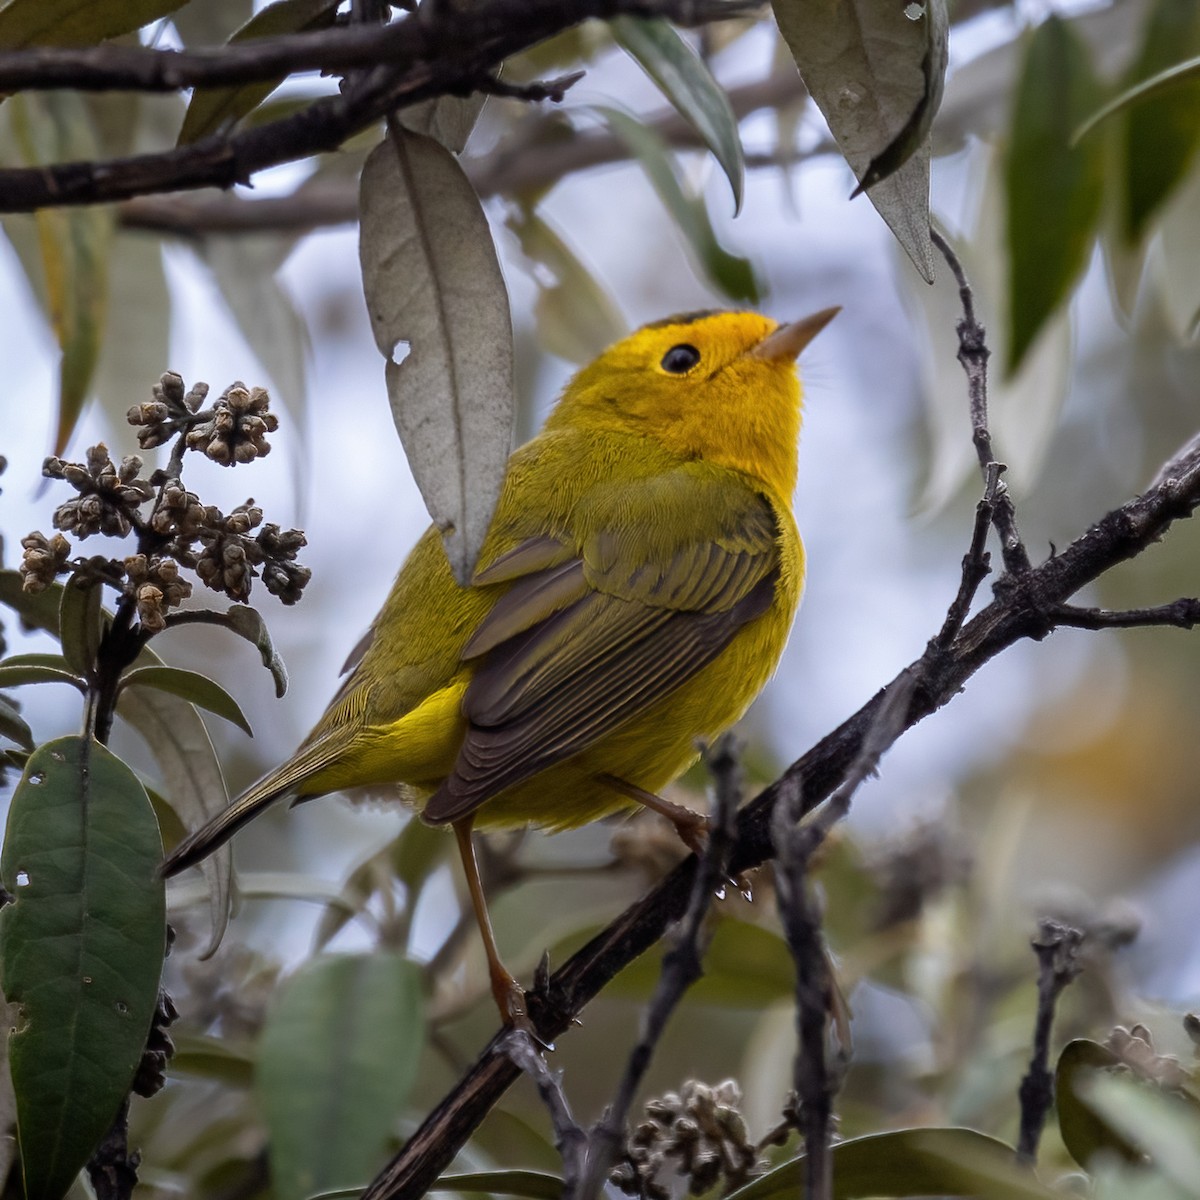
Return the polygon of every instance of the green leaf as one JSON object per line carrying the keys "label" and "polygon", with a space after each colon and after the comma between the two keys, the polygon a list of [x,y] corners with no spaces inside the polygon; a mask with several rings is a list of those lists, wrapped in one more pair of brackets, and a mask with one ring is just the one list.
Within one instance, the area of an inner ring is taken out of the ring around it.
{"label": "green leaf", "polygon": [[97,655],[103,630],[102,605],[102,586],[97,580],[73,580],[64,585],[60,607],[59,628],[64,660],[70,672],[88,679],[95,668]]}
{"label": "green leaf", "polygon": [[[193,704],[168,693],[157,693],[152,699],[137,689],[125,689],[119,697],[116,712],[146,740],[162,774],[166,794],[173,809],[189,829],[200,825],[228,807],[229,797],[221,767],[200,714]],[[208,888],[212,926],[209,943],[201,957],[209,957],[219,945],[229,918],[232,860],[230,848],[224,845],[199,864]],[[161,666],[161,659],[145,648],[137,662]]]}
{"label": "green leaf", "polygon": [[269,1013],[260,1044],[258,1085],[270,1138],[272,1178],[278,1200],[305,1200],[316,1192],[366,1183],[382,1164],[413,1080],[424,1040],[424,1021],[420,967],[396,954],[376,953],[350,956],[330,956],[310,961],[283,985]]}
{"label": "green leaf", "polygon": [[0,695],[0,734],[24,748],[32,751],[35,745],[31,729],[21,716],[14,704],[5,695]]}
{"label": "green leaf", "polygon": [[409,130],[432,138],[453,153],[460,154],[477,122],[487,98],[486,93],[476,92],[468,96],[438,96],[401,109],[396,115],[399,123]]}
{"label": "green leaf", "polygon": [[187,0],[106,0],[11,0],[0,12],[0,49],[15,49],[35,45],[86,46],[133,31],[180,8]]}
{"label": "green leaf", "polygon": [[201,673],[163,665],[155,665],[135,668],[124,675],[121,681],[121,688],[140,687],[151,687],[177,696],[226,719],[253,737],[253,731],[236,700],[219,684]]}
{"label": "green leaf", "polygon": [[260,654],[263,664],[271,674],[275,684],[275,696],[280,699],[286,692],[288,684],[288,674],[285,664],[275,648],[265,621],[257,609],[244,605],[235,605],[230,607],[224,615],[224,620],[232,631],[256,646]]}
{"label": "green leaf", "polygon": [[1181,1097],[1172,1095],[1127,1076],[1101,1075],[1094,1077],[1084,1085],[1083,1091],[1100,1116],[1149,1156],[1156,1172],[1167,1179],[1189,1197],[1200,1197],[1200,1106]]}
{"label": "green leaf", "polygon": [[929,231],[929,182],[928,129],[940,102],[946,61],[947,20],[941,0],[929,0],[914,13],[911,6],[877,0],[772,0],[775,17],[808,90],[821,111],[848,164],[926,282],[933,281],[933,254]]}
{"label": "green leaf", "polygon": [[70,684],[82,692],[86,690],[86,682],[69,671],[48,666],[12,664],[12,660],[6,660],[0,667],[0,689],[5,689],[26,684],[46,682],[60,682]]}
{"label": "green leaf", "polygon": [[1010,264],[1009,311],[1010,341],[1006,369],[1010,375],[1017,369],[1049,318],[1066,299],[1086,266],[1100,214],[1103,179],[1103,147],[1089,140],[1071,147],[1071,133],[1100,97],[1086,48],[1067,22],[1053,15],[1035,30],[1030,40],[1016,96],[1012,134],[1005,167],[1005,191],[1007,202],[1007,236]]}
{"label": "green leaf", "polygon": [[[775,932],[756,925],[725,917],[717,923],[704,960],[704,974],[688,992],[693,1002],[735,1007],[761,1008],[777,1000],[794,998],[795,975],[785,941]],[[606,994],[645,998],[651,994],[661,973],[661,954],[647,954],[639,957],[615,977]]]}
{"label": "green leaf", "polygon": [[721,246],[713,229],[702,197],[685,192],[670,152],[658,133],[622,111],[606,107],[597,107],[596,111],[636,157],[662,202],[678,226],[702,269],[717,288],[732,299],[757,304],[762,294],[748,259],[731,254]]}
{"label": "green leaf", "polygon": [[[391,409],[412,470],[433,520],[440,527],[455,577],[465,586],[490,523],[510,453],[514,404],[512,381],[512,331],[507,292],[482,205],[454,156],[439,143],[393,124],[390,134],[369,156],[360,180],[360,256],[365,297],[376,343],[386,362],[385,373]],[[408,343],[409,353],[396,361],[400,344]]]}
{"label": "green leaf", "polygon": [[564,1182],[561,1177],[547,1173],[524,1170],[507,1170],[442,1176],[429,1188],[431,1192],[447,1191],[525,1197],[531,1200],[558,1200],[563,1194]]}
{"label": "green leaf", "polygon": [[1172,92],[1182,87],[1191,87],[1200,77],[1200,57],[1194,57],[1175,64],[1123,91],[1088,116],[1073,133],[1072,142],[1076,143],[1088,137],[1096,127],[1113,116],[1152,99]]}
{"label": "green leaf", "polygon": [[171,1075],[185,1075],[214,1080],[231,1087],[248,1088],[253,1084],[255,1065],[253,1054],[249,1047],[236,1044],[229,1039],[172,1032],[172,1040],[176,1048],[170,1062]]}
{"label": "green leaf", "polygon": [[[934,1127],[906,1129],[856,1138],[832,1146],[833,1200],[855,1200],[868,1197],[903,1197],[945,1195],[978,1197],[982,1200],[1061,1200],[1060,1194],[1042,1185],[1030,1171],[1016,1162],[1013,1148],[996,1139],[968,1128]],[[804,1159],[798,1157],[732,1193],[726,1200],[793,1200],[801,1192],[804,1176]]]}
{"label": "green leaf", "polygon": [[526,208],[510,213],[506,223],[519,239],[522,251],[528,259],[553,275],[554,283],[546,283],[542,274],[534,274],[540,286],[536,309],[538,337],[544,348],[569,362],[582,365],[591,361],[610,345],[628,333],[628,323],[611,297],[555,230],[535,213]]}
{"label": "green leaf", "polygon": [[[55,453],[63,453],[87,398],[104,335],[108,301],[108,267],[114,229],[114,216],[110,206],[92,206],[40,209],[35,212],[43,287],[49,321],[62,353],[59,376],[59,418],[54,444]],[[9,99],[13,129],[24,160],[31,165],[77,160],[94,160],[100,153],[90,114],[81,95],[62,91],[14,95]],[[3,41],[3,17],[13,9],[0,9],[0,45]]]}
{"label": "green leaf", "polygon": [[688,121],[717,160],[729,181],[735,201],[735,216],[740,210],[743,202],[744,160],[737,119],[725,91],[717,82],[704,62],[665,19],[621,16],[610,20],[610,27],[618,44],[637,61],[679,113]]}
{"label": "green leaf", "polygon": [[[1138,243],[1146,232],[1150,219],[1159,211],[1164,201],[1185,177],[1200,142],[1200,66],[1192,76],[1177,76],[1172,87],[1152,95],[1143,94],[1140,102],[1129,107],[1123,119],[1124,165],[1123,232],[1128,243]],[[1200,57],[1200,0],[1158,0],[1147,19],[1140,53],[1130,72],[1130,81],[1152,77],[1183,59]]]}
{"label": "green leaf", "polygon": [[[258,81],[240,86],[195,88],[181,128],[177,144],[186,145],[208,135],[228,130],[238,120],[258,106],[286,77],[282,76],[272,80]],[[257,12],[229,38],[229,44],[268,36],[326,28],[335,22],[339,0],[277,0]]]}
{"label": "green leaf", "polygon": [[1103,1045],[1087,1039],[1076,1039],[1069,1043],[1060,1054],[1055,1071],[1055,1098],[1060,1134],[1069,1154],[1085,1171],[1097,1153],[1115,1155],[1130,1162],[1139,1162],[1142,1156],[1131,1143],[1100,1117],[1089,1101],[1084,1090],[1099,1071],[1110,1070],[1119,1064],[1117,1056]]}
{"label": "green leaf", "polygon": [[0,569],[0,602],[16,611],[25,623],[34,628],[57,636],[59,628],[59,611],[62,597],[63,585],[56,582],[36,594],[24,591],[22,578],[18,570]]}
{"label": "green leaf", "polygon": [[0,869],[2,883],[17,899],[0,911],[0,969],[7,1000],[20,1006],[20,1024],[8,1043],[18,1107],[18,1131],[28,1200],[58,1200],[107,1131],[140,1063],[156,1002],[165,944],[164,888],[155,871],[163,850],[148,798],[133,772],[105,748],[87,738],[65,737],[41,747],[30,758],[12,801]]}

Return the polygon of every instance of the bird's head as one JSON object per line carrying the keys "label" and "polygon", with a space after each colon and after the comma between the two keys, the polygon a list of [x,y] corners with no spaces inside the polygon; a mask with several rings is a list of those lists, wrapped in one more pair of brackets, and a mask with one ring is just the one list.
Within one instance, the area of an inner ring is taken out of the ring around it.
{"label": "bird's head", "polygon": [[700,458],[740,470],[771,485],[781,496],[790,496],[795,484],[796,448],[800,424],[801,390],[796,368],[796,357],[839,310],[831,308],[785,326],[757,313],[718,311],[678,315],[648,324],[606,350],[570,382],[547,426],[591,424],[597,428],[620,429],[641,434],[685,458]]}

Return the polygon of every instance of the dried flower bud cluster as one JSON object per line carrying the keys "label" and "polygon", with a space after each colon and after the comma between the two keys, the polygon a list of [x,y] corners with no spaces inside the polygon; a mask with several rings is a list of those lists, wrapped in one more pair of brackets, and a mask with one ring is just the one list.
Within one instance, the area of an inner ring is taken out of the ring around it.
{"label": "dried flower bud cluster", "polygon": [[1111,1032],[1105,1042],[1106,1047],[1120,1060],[1121,1066],[1137,1078],[1153,1083],[1166,1090],[1180,1092],[1186,1090],[1193,1081],[1191,1074],[1182,1067],[1177,1057],[1170,1055],[1160,1055],[1155,1051],[1152,1034],[1144,1025],[1136,1024],[1130,1029],[1117,1025]]}
{"label": "dried flower bud cluster", "polygon": [[170,995],[165,990],[160,989],[156,1008],[144,1051],[131,1087],[135,1094],[148,1098],[156,1094],[166,1085],[165,1072],[168,1064],[175,1052],[175,1046],[168,1032],[169,1026],[178,1019],[179,1013]]}
{"label": "dried flower bud cluster", "polygon": [[114,464],[104,443],[88,448],[86,465],[68,462],[53,456],[46,459],[43,465],[43,475],[48,478],[65,480],[79,493],[78,497],[59,506],[52,517],[55,528],[74,533],[81,538],[98,533],[120,537],[126,536],[133,529],[133,518],[140,506],[153,496],[154,489],[150,482],[138,478],[143,464],[138,456],[129,456]]}
{"label": "dried flower bud cluster", "polygon": [[23,591],[33,594],[40,593],[50,586],[58,575],[67,571],[67,560],[71,551],[71,543],[59,533],[48,539],[40,531],[35,531],[22,539],[24,554],[20,570]]}
{"label": "dried flower bud cluster", "polygon": [[670,1093],[645,1105],[646,1120],[639,1124],[629,1141],[626,1157],[611,1173],[611,1181],[628,1194],[647,1197],[651,1200],[669,1200],[672,1191],[656,1178],[665,1167],[686,1178],[690,1194],[701,1195],[723,1181],[725,1190],[735,1188],[758,1172],[758,1153],[739,1110],[740,1091],[735,1081],[727,1080],[713,1087],[697,1081],[686,1081],[679,1094]]}
{"label": "dried flower bud cluster", "polygon": [[192,593],[192,583],[179,577],[179,563],[169,558],[139,554],[125,558],[123,565],[127,580],[126,593],[134,597],[140,622],[148,632],[158,632],[165,628],[167,611],[176,607]]}
{"label": "dried flower bud cluster", "polygon": [[271,451],[265,435],[278,429],[278,419],[268,411],[269,395],[261,386],[249,390],[243,383],[235,382],[222,395],[213,407],[209,418],[190,429],[185,437],[188,449],[201,451],[214,461],[222,465],[248,462]]}
{"label": "dried flower bud cluster", "polygon": [[153,386],[153,400],[131,407],[125,416],[130,425],[139,426],[138,441],[142,449],[152,449],[165,443],[200,419],[199,409],[209,392],[209,385],[200,381],[185,391],[183,378],[176,373],[168,371],[162,375],[159,382]]}

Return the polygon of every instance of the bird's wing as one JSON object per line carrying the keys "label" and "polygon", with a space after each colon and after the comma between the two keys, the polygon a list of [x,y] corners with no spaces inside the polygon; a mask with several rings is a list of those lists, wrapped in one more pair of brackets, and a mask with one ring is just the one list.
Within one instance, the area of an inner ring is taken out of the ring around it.
{"label": "bird's wing", "polygon": [[[779,573],[778,526],[768,501],[748,488],[729,488],[727,480],[690,477],[682,472],[640,484],[634,511],[650,515],[633,528],[628,494],[611,487],[592,497],[581,514],[581,543],[570,557],[531,547],[526,560],[545,564],[518,575],[469,642],[463,657],[480,662],[462,700],[468,728],[454,771],[424,807],[425,819],[437,823],[458,820],[504,789],[591,746],[687,680],[721,653],[740,629],[771,606]],[[505,559],[521,558],[520,546]]]}

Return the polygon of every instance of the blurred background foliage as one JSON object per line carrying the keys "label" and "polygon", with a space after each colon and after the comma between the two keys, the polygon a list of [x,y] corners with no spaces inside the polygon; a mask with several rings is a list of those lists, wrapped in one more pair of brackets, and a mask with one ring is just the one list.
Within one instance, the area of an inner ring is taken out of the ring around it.
{"label": "blurred background foliage", "polygon": [[[864,198],[809,99],[769,11],[682,35],[724,88],[745,152],[728,143],[728,118],[690,111],[667,60],[638,25],[589,22],[505,63],[505,81],[585,70],[558,106],[491,96],[460,160],[484,202],[513,304],[519,441],[534,431],[572,367],[634,325],[672,311],[752,303],[782,320],[834,303],[845,311],[805,361],[807,424],[802,447],[799,522],[809,551],[809,590],[780,672],[742,726],[746,765],[758,785],[831,729],[917,653],[935,632],[957,581],[978,487],[961,371],[955,361],[958,297],[943,269],[930,287]],[[1092,1039],[1061,1067],[1059,1123],[1050,1122],[1041,1157],[1045,1182],[1091,1167],[1096,1194],[1106,1196],[1199,1196],[1185,1135],[1149,1146],[1153,1130],[1195,1130],[1195,1083],[1162,1065],[1173,1054],[1186,1068],[1195,1054],[1181,1016],[1200,994],[1200,641],[1176,631],[1062,632],[989,665],[960,700],[904,738],[869,785],[820,869],[826,926],[855,1025],[855,1054],[838,1102],[845,1137],[916,1125],[967,1125],[1012,1142],[1016,1089],[1029,1057],[1036,965],[1028,946],[1038,915],[1056,915],[1090,931],[1087,970],[1063,998],[1055,1047]],[[358,174],[380,131],[256,178],[254,187],[2,217],[0,450],[8,459],[0,517],[12,549],[27,531],[49,528],[49,496],[39,486],[41,457],[106,441],[116,455],[133,452],[125,414],[167,367],[222,388],[236,377],[268,386],[282,422],[274,454],[247,474],[196,466],[190,486],[225,509],[253,495],[280,518],[305,527],[314,577],[302,605],[267,615],[293,686],[282,704],[249,647],[187,627],[155,645],[174,664],[210,673],[237,697],[257,733],[253,743],[232,728],[209,728],[232,790],[291,752],[333,690],[342,664],[427,519],[392,428],[363,301],[354,228]],[[1034,556],[1073,536],[1148,481],[1200,415],[1200,86],[1189,79],[1079,132],[1110,99],[1200,52],[1200,2],[1117,0],[1110,4],[1019,5],[967,0],[950,6],[950,71],[931,132],[933,218],[955,242],[976,288],[993,354],[991,425]],[[328,1187],[363,1184],[478,1053],[495,1024],[481,952],[447,838],[397,809],[331,801],[270,813],[239,837],[238,910],[229,935],[211,960],[202,887],[185,882],[169,896],[176,936],[166,982],[181,1012],[166,1090],[153,1100],[134,1100],[130,1144],[141,1147],[144,1195],[294,1200]],[[705,973],[660,1045],[647,1096],[735,1078],[752,1141],[780,1122],[794,1054],[791,966],[763,872],[717,907]],[[526,981],[547,948],[556,965],[679,856],[657,818],[491,840],[484,862],[504,957]],[[0,158],[6,166],[121,154],[186,142],[233,120],[264,121],[334,85],[314,77],[263,88],[174,95],[23,93],[0,105]],[[653,957],[629,967],[559,1044],[554,1060],[578,1117],[591,1121],[610,1097],[641,1007],[656,979]],[[139,7],[136,26],[110,32],[148,45],[210,45],[238,36],[321,27],[338,5],[197,0]],[[545,1111],[523,1080],[476,1134],[455,1167],[463,1171],[560,1169]],[[1197,530],[1183,526],[1161,546],[1110,575],[1083,601],[1112,607],[1157,604],[1196,591]],[[41,741],[79,728],[59,689],[22,689],[21,713]],[[1130,1086],[1127,1078],[1061,1083],[1074,1064],[1138,1063],[1164,1094]],[[161,780],[137,736],[118,728],[113,747],[152,784]],[[1156,1151],[1156,1172],[1118,1158],[1092,1160],[1122,1140]],[[9,652],[47,649],[46,636],[4,623]],[[679,794],[702,804],[703,778],[690,777]],[[0,44],[21,45],[0,8]],[[12,1139],[0,1143],[0,1175],[12,1164]]]}

